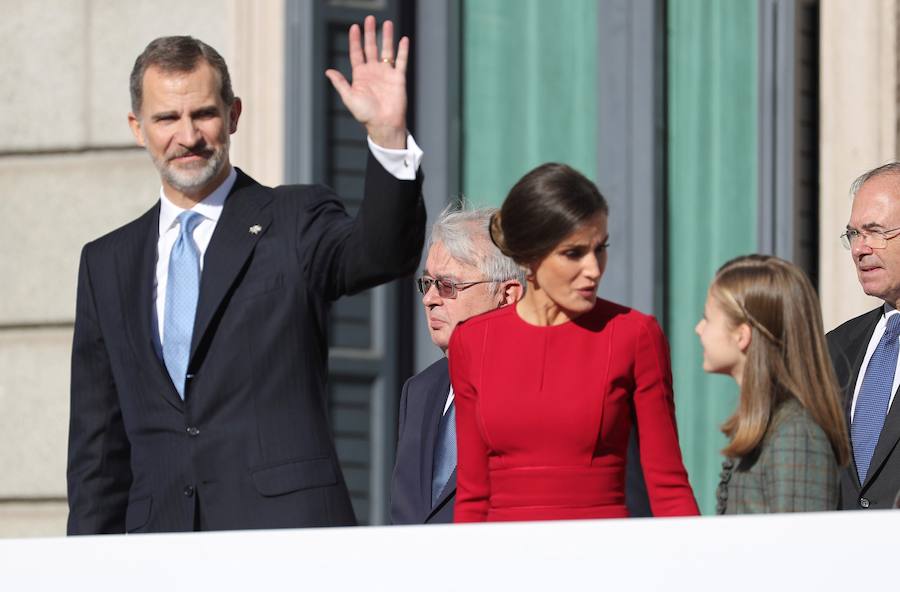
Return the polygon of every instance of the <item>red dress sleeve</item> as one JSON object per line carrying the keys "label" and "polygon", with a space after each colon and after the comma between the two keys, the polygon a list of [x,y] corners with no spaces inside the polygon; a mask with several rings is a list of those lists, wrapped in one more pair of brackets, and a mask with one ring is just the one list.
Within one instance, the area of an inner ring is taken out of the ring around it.
{"label": "red dress sleeve", "polygon": [[454,511],[454,522],[486,522],[489,503],[490,489],[488,463],[488,447],[479,428],[477,388],[480,367],[476,367],[480,356],[471,354],[470,350],[472,338],[477,337],[477,332],[467,334],[463,325],[458,325],[451,337],[449,348],[449,368],[456,409],[457,451],[457,490]]}
{"label": "red dress sleeve", "polygon": [[647,316],[636,341],[634,402],[640,450],[640,456],[653,516],[675,516],[698,515],[699,511],[684,466],[677,434],[669,351],[666,339],[655,319]]}

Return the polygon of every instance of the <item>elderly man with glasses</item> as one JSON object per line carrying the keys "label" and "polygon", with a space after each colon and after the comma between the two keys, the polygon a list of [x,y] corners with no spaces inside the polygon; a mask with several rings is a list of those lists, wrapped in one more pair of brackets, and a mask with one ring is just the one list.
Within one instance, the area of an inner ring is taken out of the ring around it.
{"label": "elderly man with glasses", "polygon": [[900,233],[900,163],[894,162],[869,171],[854,181],[851,190],[853,201],[849,223],[840,238],[843,246],[849,250],[863,291],[884,301],[877,309],[844,323],[826,336],[839,383],[844,387],[846,419],[848,423],[853,454],[851,464],[842,471],[840,509],[887,509],[892,507],[900,486],[900,451],[896,448],[900,437],[900,405],[894,406],[900,379],[897,362],[900,352],[900,242],[894,240]]}
{"label": "elderly man with glasses", "polygon": [[[424,273],[417,281],[432,341],[446,354],[452,332],[458,323],[478,314],[516,302],[522,295],[524,279],[518,266],[502,254],[492,242],[488,232],[489,220],[495,209],[464,210],[451,205],[442,213],[432,229]],[[456,458],[455,415],[447,358],[443,357],[405,383],[402,391],[399,414],[399,438],[391,491],[391,516],[393,524],[449,523],[453,521]]]}

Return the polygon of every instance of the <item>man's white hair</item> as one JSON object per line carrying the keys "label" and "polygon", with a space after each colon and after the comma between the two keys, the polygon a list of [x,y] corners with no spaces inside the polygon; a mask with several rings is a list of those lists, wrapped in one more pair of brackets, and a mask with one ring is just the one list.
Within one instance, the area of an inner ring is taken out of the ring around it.
{"label": "man's white hair", "polygon": [[486,208],[470,209],[464,199],[460,199],[448,205],[441,213],[432,227],[429,243],[429,249],[436,243],[441,243],[451,257],[459,262],[477,268],[482,274],[484,279],[492,282],[489,288],[492,294],[496,294],[502,282],[515,279],[525,286],[524,270],[509,258],[501,253],[490,238],[489,227],[491,217],[498,208]]}

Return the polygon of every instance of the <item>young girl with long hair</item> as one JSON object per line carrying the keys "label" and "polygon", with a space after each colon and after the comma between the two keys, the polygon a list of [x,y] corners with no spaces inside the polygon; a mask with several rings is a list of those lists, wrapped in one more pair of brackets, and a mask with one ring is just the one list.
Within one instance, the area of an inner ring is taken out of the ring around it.
{"label": "young girl with long hair", "polygon": [[704,371],[732,376],[741,389],[737,410],[721,427],[730,442],[721,453],[726,456],[719,486],[717,514],[837,510],[839,486],[839,467],[849,462],[849,444],[838,384],[828,355],[818,299],[808,278],[797,266],[773,256],[749,255],[730,260],[719,269],[709,288],[704,314],[695,329],[702,342]]}

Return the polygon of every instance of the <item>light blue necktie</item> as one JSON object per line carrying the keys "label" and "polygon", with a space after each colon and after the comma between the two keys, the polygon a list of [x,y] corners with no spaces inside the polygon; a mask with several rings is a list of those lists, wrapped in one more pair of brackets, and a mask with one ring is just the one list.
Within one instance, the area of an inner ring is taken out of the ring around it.
{"label": "light blue necktie", "polygon": [[886,330],[869,361],[857,399],[851,429],[851,436],[854,458],[857,468],[860,484],[864,483],[867,475],[873,454],[882,430],[889,405],[900,346],[897,339],[900,332],[900,314],[894,314],[888,318]]}
{"label": "light blue necktie", "polygon": [[164,316],[163,357],[170,377],[181,398],[184,399],[184,390],[200,284],[200,256],[198,248],[192,237],[193,231],[204,218],[199,213],[184,210],[177,218],[179,225],[179,235],[172,249],[169,261]]}
{"label": "light blue necktie", "polygon": [[453,471],[456,467],[457,458],[455,412],[455,405],[452,401],[449,407],[440,420],[438,436],[433,459],[432,486],[432,507],[434,507],[442,491],[446,485]]}

